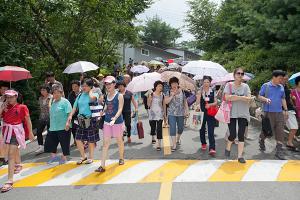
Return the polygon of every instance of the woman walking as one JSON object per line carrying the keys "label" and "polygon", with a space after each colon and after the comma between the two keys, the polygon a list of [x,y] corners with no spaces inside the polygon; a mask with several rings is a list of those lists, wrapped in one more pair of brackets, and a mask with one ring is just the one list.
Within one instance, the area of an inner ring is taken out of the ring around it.
{"label": "woman walking", "polygon": [[[119,93],[123,95],[124,101],[124,103],[122,111],[122,115],[125,122],[126,129],[127,135],[127,142],[130,143],[131,143],[131,118],[136,114],[138,110],[138,106],[137,103],[134,98],[133,93],[127,90],[126,89],[126,85],[124,81],[122,81],[117,84],[119,91]],[[131,107],[131,102],[134,106],[134,111],[132,114]]]}
{"label": "woman walking", "polygon": [[[82,90],[81,94],[77,97],[73,107],[73,109],[69,116],[68,121],[69,126],[75,113],[78,111],[78,117],[77,117],[79,125],[77,129],[76,136],[76,144],[79,151],[81,155],[81,159],[77,163],[78,165],[85,164],[89,164],[93,163],[94,155],[94,151],[96,143],[100,140],[99,133],[99,129],[97,123],[97,118],[92,116],[92,112],[90,108],[90,103],[98,101],[99,95],[93,92],[93,80],[89,78],[83,80],[82,85]],[[88,142],[89,157],[86,156],[84,149],[84,141]]]}
{"label": "woman walking", "polygon": [[116,138],[118,144],[119,150],[119,165],[124,165],[124,144],[123,140],[124,122],[122,114],[123,104],[124,106],[124,100],[123,95],[115,90],[116,83],[116,79],[112,76],[107,76],[104,81],[106,88],[107,92],[106,105],[104,109],[105,114],[103,132],[104,141],[103,144],[103,150],[102,155],[101,166],[97,169],[95,171],[100,173],[105,172],[105,164],[109,147],[110,146],[111,138]]}
{"label": "woman walking", "polygon": [[36,135],[37,133],[37,138],[39,147],[38,148],[35,152],[36,154],[40,154],[44,152],[44,148],[43,144],[44,144],[43,140],[43,136],[42,134],[46,126],[48,130],[49,128],[50,119],[49,114],[49,107],[52,96],[50,93],[50,87],[46,85],[44,85],[40,87],[40,92],[41,96],[39,98],[40,115],[39,118],[37,130]]}
{"label": "woman walking", "polygon": [[24,149],[26,148],[25,137],[25,131],[23,126],[23,122],[25,122],[29,132],[29,139],[32,140],[35,138],[32,132],[32,125],[29,114],[29,111],[26,105],[20,104],[17,101],[19,93],[14,90],[8,90],[4,93],[6,101],[2,105],[0,109],[0,116],[3,120],[2,130],[3,136],[3,140],[1,145],[7,144],[8,154],[8,181],[1,187],[1,193],[10,191],[13,187],[13,177],[16,172],[20,172],[22,168],[21,164],[17,164],[19,157],[19,151],[18,146]]}
{"label": "woman walking", "polygon": [[152,143],[155,142],[155,134],[157,137],[157,145],[156,147],[157,151],[161,151],[161,140],[163,139],[162,132],[162,126],[164,115],[164,96],[162,92],[163,88],[163,82],[161,81],[156,81],[154,84],[154,92],[149,95],[147,103],[149,108],[149,118],[151,129]]}
{"label": "woman walking", "polygon": [[183,132],[184,126],[184,117],[189,115],[188,114],[188,106],[186,98],[181,88],[180,90],[179,83],[179,79],[175,77],[173,77],[169,80],[169,84],[171,88],[168,96],[166,96],[164,100],[166,105],[167,103],[168,105],[168,118],[170,129],[170,135],[172,139],[172,147],[171,151],[173,152],[176,151],[177,145],[181,145],[181,141],[180,139]]}
{"label": "woman walking", "polygon": [[202,126],[200,130],[200,138],[202,145],[201,149],[203,150],[201,151],[206,151],[207,147],[205,132],[206,134],[206,125],[208,129],[209,147],[209,153],[211,156],[215,156],[216,152],[215,147],[215,138],[214,133],[215,125],[216,119],[215,121],[214,115],[212,115],[210,111],[216,108],[217,104],[217,99],[214,92],[211,87],[211,83],[212,79],[210,76],[204,76],[203,79],[203,85],[202,89],[198,92],[197,97],[197,104],[201,111],[205,112],[204,113]]}
{"label": "woman walking", "polygon": [[245,130],[248,122],[250,121],[250,115],[249,111],[250,103],[253,98],[251,96],[251,92],[249,86],[245,83],[243,83],[243,79],[244,73],[243,69],[239,68],[234,70],[234,79],[235,79],[233,83],[227,83],[224,90],[225,98],[226,101],[230,101],[232,103],[230,115],[230,123],[228,124],[230,135],[229,135],[225,151],[225,155],[228,159],[230,156],[231,146],[237,136],[237,132],[236,127],[238,122],[238,162],[242,163],[246,163],[245,159],[243,158]]}
{"label": "woman walking", "polygon": [[[51,105],[50,110],[50,125],[49,132],[46,137],[45,144],[45,153],[51,153],[51,157],[47,164],[51,164],[54,162],[59,162],[60,165],[65,164],[67,160],[66,156],[70,155],[70,142],[71,134],[69,130],[70,126],[68,123],[68,117],[72,110],[71,104],[68,100],[63,97],[63,92],[62,88],[54,84],[52,88],[53,96],[53,101],[50,102]],[[59,143],[63,153],[61,157],[57,155],[57,147]]]}

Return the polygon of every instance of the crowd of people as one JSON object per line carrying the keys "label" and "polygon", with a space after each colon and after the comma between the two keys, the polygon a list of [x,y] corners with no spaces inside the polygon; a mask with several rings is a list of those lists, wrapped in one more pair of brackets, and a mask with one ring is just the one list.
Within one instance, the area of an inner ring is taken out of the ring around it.
{"label": "crowd of people", "polygon": [[[112,137],[116,139],[119,150],[119,165],[124,165],[124,142],[131,143],[132,125],[139,109],[138,102],[134,94],[125,88],[131,80],[131,75],[126,74],[121,78],[99,74],[97,78],[89,77],[85,74],[81,74],[80,79],[72,81],[70,85],[72,90],[65,96],[63,85],[55,79],[54,73],[48,72],[45,83],[40,88],[40,95],[39,100],[40,114],[36,132],[38,147],[35,154],[50,153],[48,164],[56,162],[65,164],[70,153],[70,147],[77,147],[81,158],[77,161],[77,165],[94,163],[94,151],[101,134],[103,142],[101,163],[95,172],[104,173],[107,156]],[[217,122],[214,116],[220,101],[226,101],[231,102],[230,119],[228,126],[229,133],[224,151],[226,158],[230,158],[232,145],[238,137],[238,155],[237,159],[239,163],[247,163],[243,156],[245,136],[250,120],[249,106],[254,99],[248,85],[243,78],[246,72],[241,68],[236,68],[234,72],[234,81],[227,83],[219,96],[212,84],[211,76],[203,76],[202,85],[195,93],[196,101],[192,108],[204,112],[202,125],[199,131],[202,152],[208,150],[209,155],[216,156],[215,129]],[[268,119],[269,125],[277,142],[275,156],[279,159],[285,159],[284,152],[284,146],[293,151],[299,151],[294,145],[293,140],[297,132],[300,119],[300,77],[296,78],[296,87],[290,91],[287,85],[288,76],[284,71],[275,70],[270,81],[262,85],[258,98],[263,104],[263,118]],[[144,102],[148,115],[151,129],[152,143],[157,151],[162,151],[163,126],[169,127],[169,134],[171,138],[171,149],[174,153],[181,144],[181,137],[185,128],[185,119],[189,116],[191,105],[188,105],[186,91],[179,87],[180,80],[173,76],[167,84],[161,81],[155,82],[151,91],[145,91]],[[10,89],[8,85],[1,84],[0,115],[2,122],[2,127],[0,155],[0,165],[8,165],[8,181],[3,185],[1,192],[11,191],[13,184],[13,176],[22,170],[20,154],[20,148],[26,148],[25,139],[33,140],[34,138],[28,107],[23,104],[21,96],[16,90]],[[262,151],[266,150],[264,141],[269,135],[262,130],[259,141],[259,146]],[[284,130],[286,124],[290,131],[287,144],[284,140]],[[58,155],[57,148],[59,144],[63,153]],[[43,134],[44,130],[48,130],[44,141]],[[72,135],[74,143],[70,144]],[[206,133],[208,137],[208,146],[206,139]],[[84,152],[88,148],[88,155]],[[127,141],[123,138],[127,136]]]}

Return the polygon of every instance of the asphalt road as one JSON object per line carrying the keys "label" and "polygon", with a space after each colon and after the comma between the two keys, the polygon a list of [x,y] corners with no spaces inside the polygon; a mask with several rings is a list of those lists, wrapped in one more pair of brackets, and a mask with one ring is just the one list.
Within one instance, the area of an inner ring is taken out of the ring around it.
{"label": "asphalt road", "polygon": [[[143,199],[147,200],[158,199],[190,199],[206,199],[204,200],[217,199],[227,200],[236,199],[276,199],[299,200],[299,194],[300,182],[231,182],[229,181],[224,183],[200,182],[191,183],[181,182],[173,183],[166,187],[159,183],[144,183],[103,185],[65,186],[16,188],[12,191],[5,194],[0,194],[0,199],[20,199],[24,200],[43,199],[54,199],[63,198],[64,200],[91,199],[122,199],[139,200]],[[178,150],[170,155],[164,155],[162,151],[158,153],[151,143],[150,128],[145,113],[142,116],[145,132],[145,138],[140,140],[135,136],[132,137],[132,144],[125,144],[125,158],[129,160],[144,159],[150,160],[154,159],[158,160],[165,159],[192,160],[224,160],[224,154],[225,142],[224,138],[227,127],[222,125],[216,129],[216,146],[217,154],[215,158],[210,157],[207,151],[203,153],[200,149],[200,142],[199,133],[188,128],[184,131],[182,139],[182,144]],[[258,143],[259,127],[250,125],[249,130],[249,136],[252,140],[246,140],[246,145],[244,157],[249,160],[273,160],[275,144],[273,140],[267,140],[267,151],[263,153],[258,150]],[[27,150],[22,152],[22,161],[26,163],[46,162],[49,158],[49,154],[44,154],[37,156],[32,152],[37,148],[37,142],[29,143]],[[118,159],[118,148],[115,142],[113,142],[109,152],[109,159]],[[286,152],[289,160],[300,160],[300,154]],[[76,161],[79,157],[79,153],[74,147],[71,152],[70,160]],[[101,154],[101,141],[97,146],[95,153],[95,158],[100,160]],[[237,155],[236,145],[234,145],[232,151],[232,159],[235,159]],[[168,189],[171,191],[169,195]]]}

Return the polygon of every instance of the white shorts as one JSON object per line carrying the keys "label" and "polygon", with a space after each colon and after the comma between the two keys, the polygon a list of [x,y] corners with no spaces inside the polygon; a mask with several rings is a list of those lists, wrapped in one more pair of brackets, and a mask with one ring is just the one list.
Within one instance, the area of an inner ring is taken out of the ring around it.
{"label": "white shorts", "polygon": [[289,130],[293,129],[294,131],[295,129],[298,130],[298,123],[295,113],[295,111],[288,111],[288,120],[286,121],[286,125]]}

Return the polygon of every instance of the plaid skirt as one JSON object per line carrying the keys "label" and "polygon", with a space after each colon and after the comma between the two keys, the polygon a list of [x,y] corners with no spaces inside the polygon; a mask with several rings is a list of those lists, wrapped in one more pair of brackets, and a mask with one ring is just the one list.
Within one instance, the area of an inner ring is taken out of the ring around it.
{"label": "plaid skirt", "polygon": [[100,140],[99,132],[99,128],[97,126],[97,121],[94,117],[91,121],[91,123],[90,127],[85,129],[78,126],[76,133],[76,135],[75,139],[77,140],[86,141],[90,143],[95,143]]}

